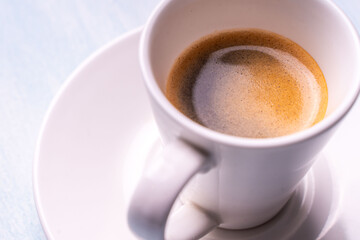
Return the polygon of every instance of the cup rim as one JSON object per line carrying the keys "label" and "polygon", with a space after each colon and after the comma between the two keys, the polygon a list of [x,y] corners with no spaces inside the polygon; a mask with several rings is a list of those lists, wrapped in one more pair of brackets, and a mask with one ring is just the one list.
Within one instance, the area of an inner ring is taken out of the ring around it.
{"label": "cup rim", "polygon": [[[209,140],[227,145],[254,148],[263,148],[278,147],[304,141],[312,138],[335,126],[348,113],[355,102],[360,92],[360,72],[356,80],[355,87],[350,89],[342,103],[333,112],[318,123],[311,127],[291,134],[277,137],[263,138],[249,138],[230,135],[215,131],[204,126],[190,119],[173,106],[166,97],[156,82],[155,77],[150,66],[149,41],[154,26],[158,17],[166,6],[174,0],[164,0],[154,10],[145,26],[141,35],[139,50],[139,54],[140,64],[145,84],[151,95],[159,105],[172,119],[198,135]],[[358,43],[356,50],[360,58],[360,36],[352,22],[344,12],[331,0],[319,0],[328,4],[341,15],[344,20],[349,27],[353,40]]]}

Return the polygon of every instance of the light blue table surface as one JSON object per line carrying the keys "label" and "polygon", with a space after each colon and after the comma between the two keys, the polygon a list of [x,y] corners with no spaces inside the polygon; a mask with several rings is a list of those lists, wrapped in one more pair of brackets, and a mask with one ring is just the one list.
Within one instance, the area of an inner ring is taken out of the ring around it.
{"label": "light blue table surface", "polygon": [[[44,116],[51,101],[70,73],[88,56],[97,49],[118,36],[130,30],[143,25],[159,0],[101,0],[90,0],[86,1],[76,0],[13,0],[0,0],[0,240],[46,239],[37,215],[33,197],[32,182],[32,167],[36,143]],[[360,29],[360,0],[336,0],[335,2],[346,12],[358,29]]]}

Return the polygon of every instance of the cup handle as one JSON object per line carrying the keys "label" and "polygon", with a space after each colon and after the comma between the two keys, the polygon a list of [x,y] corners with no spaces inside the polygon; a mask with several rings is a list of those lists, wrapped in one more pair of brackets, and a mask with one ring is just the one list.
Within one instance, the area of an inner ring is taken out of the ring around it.
{"label": "cup handle", "polygon": [[163,240],[165,233],[165,226],[171,209],[178,195],[186,184],[196,173],[208,171],[213,165],[207,155],[189,144],[181,140],[177,140],[165,146],[161,156],[145,170],[135,190],[130,203],[128,213],[128,224],[132,231],[142,238],[149,240]]}

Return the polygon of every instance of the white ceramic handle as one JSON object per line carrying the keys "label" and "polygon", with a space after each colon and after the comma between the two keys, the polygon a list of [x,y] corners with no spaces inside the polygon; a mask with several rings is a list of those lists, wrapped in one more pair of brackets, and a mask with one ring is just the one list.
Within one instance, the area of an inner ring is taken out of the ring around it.
{"label": "white ceramic handle", "polygon": [[207,234],[212,230],[218,226],[220,222],[215,215],[209,213],[203,209],[194,205],[189,202],[185,203],[171,215],[168,221],[166,229],[166,239],[173,240],[195,240],[199,239]]}
{"label": "white ceramic handle", "polygon": [[209,160],[206,155],[183,141],[179,140],[165,146],[162,156],[148,168],[145,171],[136,189],[130,203],[128,215],[128,222],[131,229],[135,233],[140,237],[149,240],[163,240],[166,222],[171,209],[178,195],[186,184],[196,173],[208,170],[211,165]]}

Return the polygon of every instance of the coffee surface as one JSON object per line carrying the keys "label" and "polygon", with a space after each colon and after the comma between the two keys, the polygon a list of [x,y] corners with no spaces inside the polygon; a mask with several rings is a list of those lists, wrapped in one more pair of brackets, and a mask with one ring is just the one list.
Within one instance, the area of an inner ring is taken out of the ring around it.
{"label": "coffee surface", "polygon": [[169,75],[166,87],[166,95],[170,102],[180,111],[193,120],[209,128],[219,132],[231,135],[254,138],[262,138],[282,136],[307,128],[322,120],[326,112],[327,104],[327,85],[322,72],[315,60],[300,46],[287,38],[271,32],[256,29],[234,30],[215,33],[205,37],[194,43],[178,57]]}

